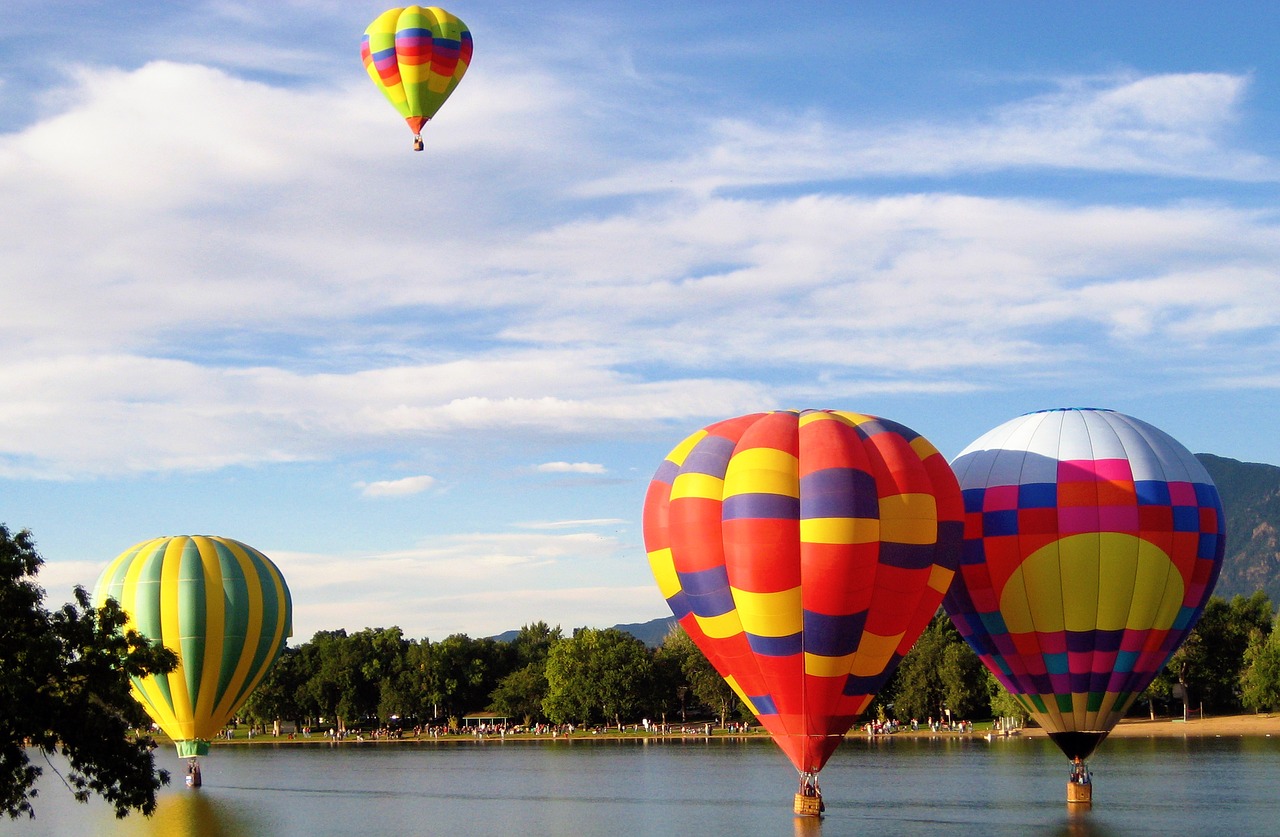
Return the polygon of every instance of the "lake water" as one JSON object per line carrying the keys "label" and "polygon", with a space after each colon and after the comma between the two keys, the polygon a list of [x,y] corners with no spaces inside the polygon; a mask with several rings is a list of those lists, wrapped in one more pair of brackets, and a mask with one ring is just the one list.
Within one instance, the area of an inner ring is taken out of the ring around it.
{"label": "lake water", "polygon": [[695,837],[886,835],[1080,835],[1086,837],[1133,835],[1280,835],[1280,738],[1112,739],[1091,759],[1095,783],[1093,808],[1074,812],[1065,804],[1066,760],[1047,740],[1033,737],[999,740],[897,737],[847,740],[821,774],[828,814],[821,822],[792,817],[795,771],[769,740],[611,741],[417,743],[217,747],[204,762],[204,787],[195,791],[182,786],[184,765],[165,747],[158,761],[173,773],[175,785],[163,790],[156,816],[116,821],[105,803],[77,804],[47,767],[33,821],[0,819],[0,835],[153,835],[167,837],[239,837],[243,835],[567,835],[689,835]]}

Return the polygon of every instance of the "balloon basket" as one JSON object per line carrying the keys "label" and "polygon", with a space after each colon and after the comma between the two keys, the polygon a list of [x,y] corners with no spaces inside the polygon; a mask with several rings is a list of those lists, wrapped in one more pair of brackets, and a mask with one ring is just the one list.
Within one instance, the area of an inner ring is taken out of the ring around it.
{"label": "balloon basket", "polygon": [[1092,783],[1082,783],[1075,781],[1068,781],[1067,786],[1067,802],[1070,804],[1082,804],[1087,805],[1092,803]]}
{"label": "balloon basket", "polygon": [[821,817],[823,806],[821,796],[809,795],[802,793],[795,793],[793,809],[796,816],[807,817]]}

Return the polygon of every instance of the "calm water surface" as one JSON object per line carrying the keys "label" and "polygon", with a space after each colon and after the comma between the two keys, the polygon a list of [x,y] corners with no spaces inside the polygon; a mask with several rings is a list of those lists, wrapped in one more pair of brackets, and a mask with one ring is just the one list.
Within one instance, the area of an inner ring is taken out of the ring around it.
{"label": "calm water surface", "polygon": [[104,803],[77,804],[47,768],[34,821],[0,820],[0,835],[153,835],[167,837],[237,837],[241,835],[567,835],[649,835],[831,837],[842,835],[1080,835],[1086,837],[1133,835],[1280,835],[1280,738],[1118,739],[1106,742],[1092,761],[1096,797],[1091,811],[1069,811],[1065,802],[1066,761],[1046,739],[973,740],[905,738],[848,739],[821,774],[828,812],[821,822],[793,818],[790,809],[796,774],[769,740],[668,742],[594,741],[543,743],[489,741],[442,745],[408,743],[216,748],[204,764],[204,788],[193,791],[182,786],[183,764],[166,750],[160,759],[178,784],[163,791],[156,816],[116,821]]}

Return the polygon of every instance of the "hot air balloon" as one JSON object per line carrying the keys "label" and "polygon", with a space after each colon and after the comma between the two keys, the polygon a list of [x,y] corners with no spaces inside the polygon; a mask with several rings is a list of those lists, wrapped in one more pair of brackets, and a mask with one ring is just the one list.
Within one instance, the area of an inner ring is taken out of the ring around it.
{"label": "hot air balloon", "polygon": [[129,615],[128,627],[176,652],[179,666],[168,674],[132,679],[133,693],[153,719],[176,744],[179,757],[188,759],[188,784],[200,785],[198,756],[208,755],[210,744],[266,674],[292,632],[290,594],[280,571],[264,554],[249,546],[228,538],[204,536],[161,537],[136,544],[116,557],[101,574],[93,590],[95,606],[113,597]]}
{"label": "hot air balloon", "polygon": [[461,20],[441,8],[413,6],[389,9],[378,16],[365,31],[361,45],[362,61],[371,79],[405,120],[414,134],[414,149],[423,150],[421,131],[426,122],[432,118],[452,93],[469,67],[473,51],[471,32]]}
{"label": "hot air balloon", "polygon": [[962,505],[955,477],[945,460],[923,436],[887,419],[847,412],[806,410],[757,413],[719,422],[689,436],[666,457],[649,486],[644,507],[644,538],[651,568],[662,593],[682,627],[770,733],[801,775],[794,811],[817,816],[822,806],[816,775],[935,614],[954,574],[962,541]]}
{"label": "hot air balloon", "polygon": [[953,463],[965,499],[965,547],[959,575],[943,603],[951,620],[990,670],[1073,762],[1070,801],[1091,801],[1092,785],[1084,762],[1155,677],[1199,619],[1221,569],[1225,546],[1223,512],[1217,490],[1204,468],[1186,448],[1157,428],[1119,412],[1090,409],[1059,409],[1028,414],[1000,425],[967,447]]}

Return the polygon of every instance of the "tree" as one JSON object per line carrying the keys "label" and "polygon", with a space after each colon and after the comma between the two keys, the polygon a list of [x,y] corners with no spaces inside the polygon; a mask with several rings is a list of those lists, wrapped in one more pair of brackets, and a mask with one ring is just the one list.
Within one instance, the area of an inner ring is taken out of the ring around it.
{"label": "tree", "polygon": [[156,807],[156,791],[169,780],[168,772],[155,769],[152,738],[132,730],[149,725],[145,713],[130,693],[130,677],[171,671],[177,664],[175,655],[131,630],[123,631],[128,618],[113,599],[95,610],[85,589],[76,586],[73,601],[52,614],[43,607],[44,591],[34,580],[43,561],[28,530],[13,535],[0,523],[0,684],[0,810],[13,819],[23,814],[33,818],[34,785],[43,770],[29,763],[29,752],[60,753],[71,766],[64,780],[79,802],[96,793],[112,805],[120,818],[136,809],[150,815]]}
{"label": "tree", "polygon": [[946,706],[951,709],[954,716],[961,719],[979,717],[985,717],[990,710],[990,696],[987,684],[987,671],[978,657],[956,631],[954,640],[946,646],[943,653],[943,666],[940,673],[943,684],[943,696]]}
{"label": "tree", "polygon": [[572,638],[563,640],[550,648],[546,670],[548,689],[543,708],[549,718],[556,722],[581,721],[584,725],[597,719],[606,720],[612,718],[616,724],[640,711],[651,693],[652,661],[648,650],[640,640],[615,628],[601,629],[582,628],[575,631]]}
{"label": "tree", "polygon": [[985,671],[986,684],[991,713],[996,718],[1017,718],[1021,722],[1025,724],[1030,715],[1026,708],[1021,702],[1008,692],[995,676],[989,671]]}
{"label": "tree", "polygon": [[1240,679],[1242,704],[1246,707],[1257,711],[1272,710],[1280,705],[1280,631],[1273,629],[1268,633],[1254,630],[1245,654],[1245,668]]}
{"label": "tree", "polygon": [[989,700],[984,668],[945,614],[939,612],[904,658],[884,691],[893,698],[895,716],[901,718],[943,717],[946,709],[951,709],[953,718],[982,716],[987,712]]}
{"label": "tree", "polygon": [[548,686],[545,663],[531,663],[503,677],[491,695],[490,712],[512,718],[519,718],[527,725],[544,716],[542,705],[547,693]]}
{"label": "tree", "polygon": [[244,714],[257,723],[265,723],[288,719],[299,725],[304,713],[298,698],[306,679],[301,667],[302,657],[300,650],[286,647],[245,703]]}
{"label": "tree", "polygon": [[563,639],[560,626],[551,629],[544,620],[521,627],[515,638],[508,643],[512,664],[519,667],[501,678],[490,696],[490,711],[522,720],[527,724],[544,717],[542,703],[547,693],[546,661],[551,648]]}
{"label": "tree", "polygon": [[1265,592],[1258,591],[1250,597],[1235,596],[1229,603],[1217,596],[1211,596],[1198,623],[1168,663],[1167,669],[1182,688],[1185,707],[1200,703],[1211,712],[1228,712],[1240,709],[1240,677],[1245,665],[1245,652],[1253,631],[1270,631],[1272,606]]}
{"label": "tree", "polygon": [[431,700],[446,717],[457,717],[486,708],[491,694],[506,671],[502,666],[504,651],[492,638],[473,639],[464,634],[453,634],[432,646],[431,661],[433,671]]}
{"label": "tree", "polygon": [[717,714],[722,728],[725,724],[728,716],[735,711],[750,713],[729,684],[714,668],[681,626],[675,625],[664,639],[655,656],[655,670],[664,670],[669,666],[679,673],[679,678],[669,678],[672,682],[665,684],[668,690],[674,689],[677,697],[681,688],[687,689],[686,698],[690,691],[695,699]]}

